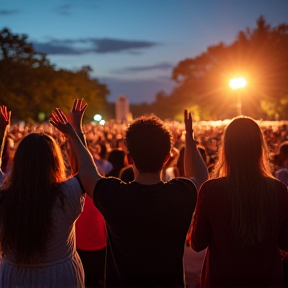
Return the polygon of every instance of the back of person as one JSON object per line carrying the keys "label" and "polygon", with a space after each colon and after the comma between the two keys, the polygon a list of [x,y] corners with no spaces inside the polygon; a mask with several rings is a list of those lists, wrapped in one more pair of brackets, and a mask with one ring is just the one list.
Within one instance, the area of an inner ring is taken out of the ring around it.
{"label": "back of person", "polygon": [[193,183],[187,179],[176,178],[166,183],[162,182],[152,185],[145,185],[135,182],[125,184],[118,179],[103,179],[99,181],[95,189],[95,195],[94,202],[106,219],[108,234],[108,246],[106,268],[107,287],[136,287],[140,286],[153,287],[184,287],[183,278],[183,265],[182,260],[186,235],[191,221],[193,212],[196,204],[197,192]]}
{"label": "back of person", "polygon": [[0,265],[0,287],[84,287],[84,274],[82,264],[75,248],[75,221],[83,210],[84,195],[81,187],[76,177],[66,179],[64,162],[58,145],[55,139],[46,134],[38,133],[31,133],[22,139],[16,151],[12,168],[7,181],[0,193],[0,218],[1,226],[0,233],[1,239],[2,257]]}
{"label": "back of person", "polygon": [[284,278],[280,249],[287,251],[288,247],[288,197],[287,188],[284,184],[273,177],[268,160],[267,146],[262,132],[256,121],[249,117],[240,116],[233,119],[230,124],[226,127],[219,156],[218,162],[215,168],[215,179],[208,180],[200,187],[192,230],[191,247],[197,252],[207,248],[201,276],[201,287],[284,287]]}
{"label": "back of person", "polygon": [[[75,221],[82,211],[84,203],[84,196],[80,196],[82,195],[81,188],[76,178],[71,178],[61,184],[61,189],[65,197],[64,207],[58,199],[52,210],[53,216],[53,227],[51,235],[47,240],[46,249],[47,250],[46,255],[44,259],[39,258],[33,260],[33,265],[38,265],[42,266],[44,265],[48,265],[65,260],[75,253],[75,249],[74,244],[75,244],[74,237],[75,237],[73,227]],[[3,255],[3,259],[8,262],[15,263],[14,254],[9,252],[8,252]],[[25,266],[25,263],[22,265]],[[29,263],[26,265],[29,266]]]}
{"label": "back of person", "polygon": [[[196,232],[192,240],[198,248],[197,250],[202,250],[201,247],[206,248],[207,244],[207,239],[211,239],[209,244],[201,277],[201,287],[283,287],[283,279],[282,266],[278,244],[288,247],[286,243],[280,243],[288,239],[288,208],[287,210],[288,199],[287,188],[279,181],[273,180],[277,197],[277,215],[272,215],[267,210],[265,219],[266,225],[266,229],[264,233],[263,240],[260,244],[255,245],[243,244],[239,239],[238,241],[232,236],[231,227],[232,210],[228,195],[227,187],[225,178],[218,178],[220,179],[208,181],[202,185],[199,201],[205,198],[205,205],[203,201],[201,206],[206,212],[207,218],[203,219],[196,215],[195,222],[203,228],[205,225],[209,225],[209,229],[201,229],[201,235]],[[286,227],[283,220],[286,219]],[[276,217],[277,221],[273,222]]]}
{"label": "back of person", "polygon": [[[191,180],[182,178],[175,178],[167,182],[162,182],[161,173],[163,167],[169,160],[172,143],[172,136],[169,129],[156,115],[139,117],[130,125],[126,133],[126,139],[128,155],[133,161],[133,167],[135,180],[127,184],[118,179],[108,178],[100,179],[95,187],[93,197],[95,205],[103,215],[106,221],[108,236],[106,267],[106,287],[184,287],[183,266],[183,257],[186,235],[190,225],[197,198],[197,190],[195,185]],[[192,137],[192,119],[190,113],[186,123],[188,144],[187,149],[189,157],[187,175],[193,176],[192,171],[201,171],[196,178],[201,181],[207,179],[208,174],[207,169]],[[191,167],[196,163],[197,168]]]}
{"label": "back of person", "polygon": [[[117,178],[111,177],[101,177],[88,150],[82,144],[69,123],[65,115],[60,109],[56,109],[49,121],[69,138],[75,148],[79,170],[78,175],[86,193],[93,199],[95,204],[105,219],[108,236],[106,266],[106,287],[175,287],[184,287],[183,256],[186,235],[189,228],[197,197],[197,190],[208,177],[207,168],[197,148],[193,135],[192,118],[191,113],[184,112],[186,135],[186,149],[185,162],[186,176],[192,179],[176,178],[166,182],[161,181],[161,173],[163,166],[169,159],[172,141],[172,134],[163,121],[153,115],[140,117],[130,124],[126,132],[126,139],[128,155],[133,161],[134,181],[127,184]],[[80,104],[79,112],[83,111],[86,106],[82,109]]]}
{"label": "back of person", "polygon": [[112,170],[108,173],[104,174],[108,177],[108,176],[119,177],[120,172],[123,167],[125,167],[125,153],[123,150],[115,148],[116,149],[112,149],[109,153],[108,160],[112,165],[113,166]]}

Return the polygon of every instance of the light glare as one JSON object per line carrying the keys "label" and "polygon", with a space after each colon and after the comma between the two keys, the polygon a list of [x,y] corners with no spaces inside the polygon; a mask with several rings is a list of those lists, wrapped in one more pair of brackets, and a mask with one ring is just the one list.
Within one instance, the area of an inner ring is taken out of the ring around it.
{"label": "light glare", "polygon": [[95,114],[93,119],[96,121],[101,121],[102,117],[100,114],[96,114],[96,116]]}
{"label": "light glare", "polygon": [[240,78],[235,78],[230,80],[229,85],[231,88],[232,89],[237,89],[245,87],[247,83],[245,79],[242,77],[238,77]]}

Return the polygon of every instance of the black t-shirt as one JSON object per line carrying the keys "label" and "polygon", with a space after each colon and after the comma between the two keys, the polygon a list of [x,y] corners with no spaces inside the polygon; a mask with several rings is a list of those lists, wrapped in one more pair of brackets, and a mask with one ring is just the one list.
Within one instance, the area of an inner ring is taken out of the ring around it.
{"label": "black t-shirt", "polygon": [[103,215],[106,222],[108,235],[106,269],[106,287],[184,287],[183,272],[183,254],[185,241],[197,200],[197,190],[193,182],[184,178],[176,178],[168,182],[162,182],[152,185],[144,185],[134,181],[127,184],[116,178],[104,178],[97,182],[94,192],[94,203]]}

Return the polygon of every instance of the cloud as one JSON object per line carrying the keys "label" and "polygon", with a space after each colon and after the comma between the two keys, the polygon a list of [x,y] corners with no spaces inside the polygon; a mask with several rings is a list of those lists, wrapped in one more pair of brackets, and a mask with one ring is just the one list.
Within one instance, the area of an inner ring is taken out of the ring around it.
{"label": "cloud", "polygon": [[134,53],[140,49],[153,47],[159,44],[155,42],[146,41],[128,40],[115,39],[103,38],[86,38],[84,39],[78,39],[74,40],[70,39],[59,40],[57,39],[53,39],[48,42],[43,43],[35,41],[34,40],[33,44],[35,51],[40,52],[47,54],[54,55],[77,55],[89,53],[95,53],[99,54],[104,53],[113,53],[125,51],[134,52]]}
{"label": "cloud", "polygon": [[146,41],[135,41],[125,40],[113,39],[104,38],[100,39],[91,39],[91,40],[94,44],[96,48],[96,52],[99,53],[117,52],[126,50],[144,48],[149,48],[156,45],[157,44],[152,42]]}
{"label": "cloud", "polygon": [[61,45],[50,43],[43,43],[33,42],[33,47],[36,52],[39,52],[52,55],[80,55],[85,53],[84,51],[78,50],[68,45]]}
{"label": "cloud", "polygon": [[54,8],[54,9],[58,14],[67,16],[70,15],[70,11],[72,7],[72,5],[68,4],[64,4],[62,5]]}
{"label": "cloud", "polygon": [[172,64],[167,62],[163,62],[155,65],[145,66],[125,67],[127,68],[112,71],[115,73],[124,72],[141,72],[145,71],[160,70],[164,70],[164,71],[173,69],[176,66]]}
{"label": "cloud", "polygon": [[8,10],[6,9],[1,9],[0,11],[0,15],[5,16],[7,16],[19,13],[19,10],[15,9]]}

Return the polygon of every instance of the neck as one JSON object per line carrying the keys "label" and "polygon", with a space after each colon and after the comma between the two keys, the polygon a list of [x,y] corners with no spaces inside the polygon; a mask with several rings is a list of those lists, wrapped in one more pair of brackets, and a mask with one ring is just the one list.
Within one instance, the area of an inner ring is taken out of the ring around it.
{"label": "neck", "polygon": [[161,182],[161,171],[159,171],[155,173],[144,173],[140,172],[133,164],[134,176],[134,180],[137,182],[141,184],[150,185],[156,184],[160,182]]}

